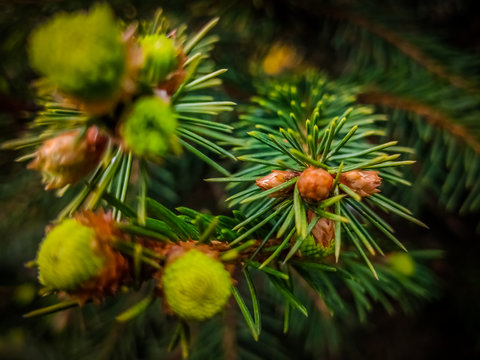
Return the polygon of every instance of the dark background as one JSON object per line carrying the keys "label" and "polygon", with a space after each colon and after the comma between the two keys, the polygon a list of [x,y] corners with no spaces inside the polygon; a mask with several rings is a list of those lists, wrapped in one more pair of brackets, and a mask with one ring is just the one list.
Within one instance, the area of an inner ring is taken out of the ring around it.
{"label": "dark background", "polygon": [[[417,314],[404,315],[400,312],[391,317],[381,310],[373,310],[366,325],[343,330],[341,345],[334,351],[326,351],[325,359],[472,359],[480,357],[480,268],[479,264],[480,238],[475,231],[480,219],[480,214],[476,213],[460,216],[439,206],[435,196],[426,194],[418,206],[417,216],[430,226],[429,231],[408,226],[401,222],[393,225],[400,231],[398,236],[410,248],[445,250],[445,257],[431,264],[438,278],[438,288],[432,289],[436,299],[424,305]],[[35,271],[23,266],[33,257],[46,225],[68,200],[43,191],[38,175],[24,169],[24,164],[14,163],[17,154],[9,151],[0,151],[0,359],[58,359],[89,358],[89,345],[96,354],[98,342],[82,340],[91,335],[89,325],[82,325],[82,320],[68,319],[70,326],[63,326],[61,318],[22,320],[22,314],[44,304],[34,294],[38,290]],[[259,1],[129,1],[110,1],[118,16],[128,21],[134,18],[147,18],[161,5],[176,21],[187,22],[194,28],[213,16],[220,15],[223,19],[216,31],[221,39],[213,54],[219,65],[230,68],[224,87],[234,101],[246,102],[253,93],[255,78],[248,66],[262,56],[272,41],[282,40],[295,45],[309,63],[335,77],[342,72],[342,58],[317,36],[318,24],[325,20],[320,11],[331,8],[332,2]],[[91,1],[25,1],[0,1],[0,141],[19,136],[29,118],[28,112],[35,109],[30,85],[35,76],[29,68],[26,52],[26,40],[31,29],[59,10],[73,10],[87,8]],[[480,50],[480,24],[474,1],[430,1],[372,2],[385,9],[398,7],[406,14],[410,14],[412,23],[421,29],[437,32],[447,45],[478,57]],[[209,170],[203,165],[192,165],[187,158],[185,165],[175,165],[172,170],[178,178],[176,196],[169,199],[171,205],[186,205],[198,209],[209,208],[212,212],[227,211],[218,201],[223,197],[222,189],[201,183]],[[302,349],[299,340],[287,337],[279,339],[291,348],[290,358],[319,358]],[[100,317],[91,309],[83,309],[82,316],[100,324],[112,315],[102,307]],[[135,355],[102,355],[97,358],[150,358],[149,352],[136,345]],[[161,337],[161,326],[157,325],[150,333]],[[127,342],[128,330],[115,340]],[[98,325],[95,337],[107,337]],[[345,1],[346,8],[356,1]]]}

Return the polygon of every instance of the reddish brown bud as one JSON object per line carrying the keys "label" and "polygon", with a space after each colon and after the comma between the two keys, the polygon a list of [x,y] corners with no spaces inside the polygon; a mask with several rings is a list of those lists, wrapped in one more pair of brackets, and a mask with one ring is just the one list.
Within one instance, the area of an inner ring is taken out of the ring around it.
{"label": "reddish brown bud", "polygon": [[[278,186],[295,177],[298,176],[298,173],[292,171],[272,170],[270,174],[256,180],[256,185],[263,191],[271,189]],[[284,196],[290,193],[293,189],[295,185],[293,185],[278,191],[270,195],[273,197],[279,197]]]}
{"label": "reddish brown bud", "polygon": [[333,184],[333,178],[326,170],[310,167],[303,171],[298,180],[297,185],[299,191],[301,196],[306,199],[312,201],[319,201],[324,199],[328,197]]}
{"label": "reddish brown bud", "polygon": [[[322,218],[317,221],[312,230],[310,235],[305,238],[300,249],[303,256],[316,258],[328,256],[334,252],[335,248],[335,222],[329,219]],[[309,210],[307,214],[308,220],[310,223],[315,216],[315,213]]]}
{"label": "reddish brown bud", "polygon": [[107,142],[107,136],[102,134],[96,125],[89,128],[85,136],[80,136],[80,130],[76,130],[64,133],[57,136],[44,142],[42,146],[36,151],[36,157],[28,166],[28,168],[41,171],[43,176],[43,181],[46,185],[45,189],[61,188],[69,184],[73,184],[93,170],[98,163],[105,149]]}
{"label": "reddish brown bud", "polygon": [[[335,229],[335,222],[329,219],[325,218],[320,218],[312,230],[311,233],[313,236],[317,245],[326,248],[330,248],[330,246],[334,237]],[[312,211],[308,210],[308,220],[310,224],[315,215]]]}
{"label": "reddish brown bud", "polygon": [[365,171],[356,170],[342,173],[340,177],[340,181],[354,191],[354,192],[363,197],[369,196],[370,195],[381,191],[377,188],[381,185],[382,179],[378,175],[379,171]]}

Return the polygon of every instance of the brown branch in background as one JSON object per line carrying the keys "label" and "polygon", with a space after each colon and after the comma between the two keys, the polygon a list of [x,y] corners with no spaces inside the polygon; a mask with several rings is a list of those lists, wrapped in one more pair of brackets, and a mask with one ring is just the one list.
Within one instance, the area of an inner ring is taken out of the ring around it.
{"label": "brown branch in background", "polygon": [[225,324],[224,329],[223,339],[222,343],[224,351],[224,360],[237,360],[237,354],[236,331],[236,311],[235,307],[236,305],[235,301],[232,296],[229,301],[229,305],[226,309],[224,319]]}
{"label": "brown branch in background", "polygon": [[304,279],[304,278],[295,271],[294,270],[295,277],[299,284],[307,294],[314,304],[318,311],[322,316],[323,318],[331,320],[332,316],[324,300]]}
{"label": "brown branch in background", "polygon": [[475,85],[467,79],[461,76],[451,73],[448,68],[442,65],[436,60],[425,53],[422,49],[411,43],[390,29],[380,24],[371,22],[370,20],[357,14],[350,14],[337,10],[326,10],[327,15],[339,20],[346,20],[369,31],[379,37],[385,40],[418,63],[424,67],[428,71],[447,81],[454,86],[469,91],[475,91]]}
{"label": "brown branch in background", "polygon": [[434,126],[445,130],[458,138],[472,147],[478,155],[480,152],[480,142],[469,130],[462,126],[454,123],[452,119],[445,114],[429,106],[408,98],[399,97],[393,94],[372,91],[359,94],[356,99],[361,103],[366,104],[381,105],[414,113],[425,118],[427,122]]}

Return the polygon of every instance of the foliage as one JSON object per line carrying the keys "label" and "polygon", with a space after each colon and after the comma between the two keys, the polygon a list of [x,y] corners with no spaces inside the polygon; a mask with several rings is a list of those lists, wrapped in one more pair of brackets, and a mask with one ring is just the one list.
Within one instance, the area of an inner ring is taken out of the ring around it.
{"label": "foliage", "polygon": [[[72,130],[78,131],[74,144],[88,140],[88,130],[97,126],[110,141],[85,181],[83,171],[57,193],[72,201],[60,212],[57,221],[100,208],[111,209],[115,220],[112,224],[122,235],[111,243],[112,250],[129,260],[131,283],[98,313],[88,304],[75,313],[98,314],[109,323],[82,340],[89,348],[106,332],[113,334],[98,346],[99,356],[118,358],[133,356],[127,345],[141,346],[146,358],[164,356],[165,350],[179,344],[183,355],[198,358],[224,357],[225,344],[233,344],[242,358],[287,358],[296,355],[281,341],[284,331],[305,344],[305,357],[340,351],[339,326],[352,328],[368,320],[367,313],[381,306],[391,315],[398,308],[408,312],[435,295],[434,279],[425,261],[439,257],[440,252],[397,253],[405,247],[389,222],[397,216],[425,227],[405,205],[417,207],[431,190],[452,211],[473,212],[478,209],[475,105],[478,99],[461,75],[467,73],[474,60],[412,34],[399,38],[392,22],[381,14],[370,20],[371,8],[362,13],[352,5],[336,9],[330,5],[317,13],[325,30],[321,41],[330,45],[345,66],[330,73],[341,78],[335,82],[303,62],[297,75],[271,78],[254,69],[247,81],[237,67],[227,78],[252,90],[252,82],[257,84],[252,102],[239,107],[240,116],[227,124],[220,122],[219,113],[232,110],[233,102],[213,99],[210,88],[221,84],[217,77],[227,70],[216,70],[209,54],[218,38],[205,35],[218,22],[216,18],[192,36],[180,25],[173,32],[160,12],[152,22],[141,22],[135,31],[125,24],[123,35],[135,33],[124,46],[132,50],[153,45],[145,40],[159,37],[167,43],[166,56],[146,61],[128,70],[135,87],[122,87],[122,96],[110,98],[92,106],[87,101],[69,98],[68,88],[57,90],[47,81],[37,81],[39,111],[25,137],[7,142],[7,147],[17,149],[35,148],[18,160],[35,159],[42,145]],[[224,272],[227,268],[237,282],[230,290],[238,306],[227,305],[222,317],[217,316],[203,324],[162,316],[159,304],[166,295],[158,287],[174,247],[191,243],[214,252]],[[208,182],[227,186],[228,215],[213,215],[200,208],[179,207],[173,212],[170,204],[185,202],[183,182],[189,186],[197,177],[198,158],[211,168]],[[298,183],[311,168],[322,170],[331,183],[322,199],[309,198]],[[289,54],[289,46],[268,43],[268,29],[259,30],[257,46],[269,48],[269,60],[261,64],[269,67],[277,54]],[[35,311],[28,315],[45,314],[77,306],[82,301],[71,295],[66,301]],[[288,171],[290,178],[267,189],[257,183],[273,172]],[[357,187],[347,180],[348,173],[367,174],[374,180]],[[231,26],[256,14],[230,10],[226,17]],[[303,12],[313,11],[307,3],[299,2],[293,8]],[[451,57],[444,67],[425,59]],[[123,330],[128,332],[120,349],[114,349]],[[144,99],[152,100],[152,106],[137,112]],[[403,167],[414,163],[413,158],[421,160],[405,174]],[[332,233],[320,228],[321,221],[328,221]],[[237,324],[233,314],[242,314],[246,322]],[[142,331],[148,332],[148,344],[141,338]],[[424,49],[429,58],[410,49]],[[375,113],[374,104],[388,115]],[[383,181],[381,194],[377,193],[380,177]],[[295,58],[286,67],[302,63]],[[246,340],[247,332],[259,343]],[[91,356],[72,349],[76,356]],[[210,10],[221,14],[221,5]],[[456,68],[453,76],[445,68]],[[170,344],[165,339],[173,334]]]}

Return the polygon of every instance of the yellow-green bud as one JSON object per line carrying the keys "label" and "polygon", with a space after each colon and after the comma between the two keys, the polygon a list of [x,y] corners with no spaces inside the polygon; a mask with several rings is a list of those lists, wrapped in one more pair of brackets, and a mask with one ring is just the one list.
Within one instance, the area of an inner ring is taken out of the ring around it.
{"label": "yellow-green bud", "polygon": [[179,59],[178,52],[173,39],[169,38],[162,34],[157,34],[153,35],[148,35],[139,40],[142,47],[144,58],[144,65],[142,71],[142,76],[147,82],[156,84],[167,79],[168,75],[178,67],[179,63]]}
{"label": "yellow-green bud", "polygon": [[126,50],[121,38],[121,30],[110,9],[107,5],[96,5],[88,13],[78,12],[69,14],[61,13],[35,30],[31,35],[29,54],[32,67],[57,85],[60,90],[65,93],[86,101],[107,99],[120,89],[126,66]]}
{"label": "yellow-green bud", "polygon": [[415,272],[415,263],[411,256],[407,253],[401,252],[397,252],[390,254],[388,261],[392,270],[397,273],[403,275],[408,276],[412,276]]}
{"label": "yellow-green bud", "polygon": [[131,150],[138,155],[155,159],[164,156],[169,149],[178,154],[181,151],[176,134],[177,122],[176,115],[173,109],[169,104],[154,96],[150,96],[141,98],[135,103],[131,112],[121,128],[121,134],[126,145]]}
{"label": "yellow-green bud", "polygon": [[224,308],[231,293],[232,280],[228,271],[224,268],[223,264],[204,253],[192,248],[166,266],[162,279],[163,290],[168,304],[174,313],[183,319],[202,320],[210,318]]}
{"label": "yellow-green bud", "polygon": [[83,283],[93,278],[99,274],[104,264],[104,259],[96,249],[95,232],[92,228],[81,224],[77,221],[72,219],[66,219],[49,232],[41,244],[37,257],[37,262],[39,270],[39,282],[48,288],[55,290],[70,291],[80,288]]}

